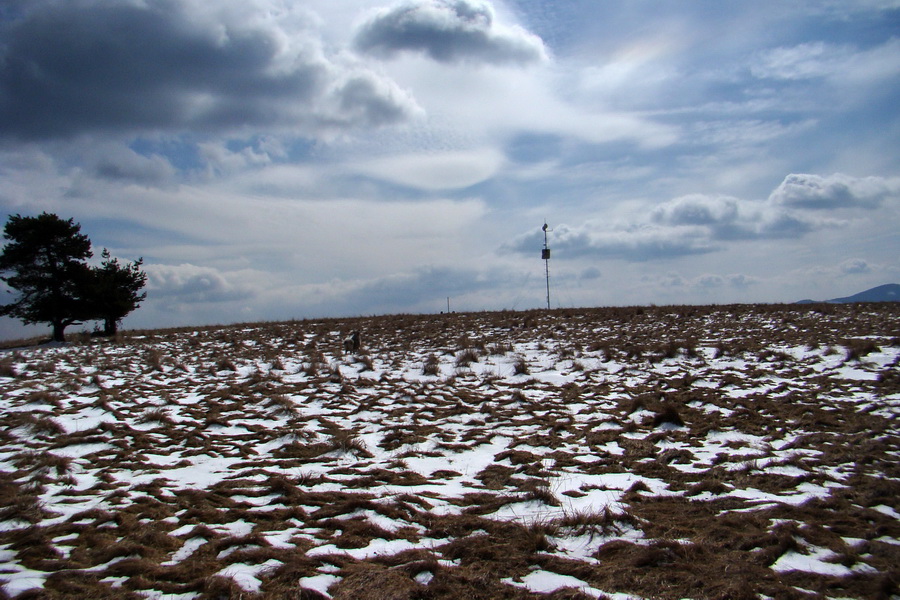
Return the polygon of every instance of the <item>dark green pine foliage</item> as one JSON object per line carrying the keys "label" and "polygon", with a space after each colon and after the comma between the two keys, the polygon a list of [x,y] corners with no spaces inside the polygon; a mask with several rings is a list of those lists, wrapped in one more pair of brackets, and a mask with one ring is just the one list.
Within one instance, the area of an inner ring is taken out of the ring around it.
{"label": "dark green pine foliage", "polygon": [[66,220],[45,212],[36,217],[10,216],[4,228],[4,237],[7,243],[0,255],[0,269],[5,275],[0,277],[9,287],[20,292],[17,300],[0,307],[0,315],[16,317],[26,324],[47,323],[52,325],[54,341],[64,341],[64,330],[68,326],[90,318],[92,312],[85,294],[87,285],[92,278],[91,271],[85,261],[92,256],[90,241],[86,235],[80,233],[80,226],[71,219]]}
{"label": "dark green pine foliage", "polygon": [[104,249],[101,254],[103,261],[101,266],[92,269],[90,298],[94,317],[104,322],[103,334],[108,336],[115,335],[120,321],[128,314],[137,308],[146,297],[146,293],[140,291],[146,283],[147,275],[139,269],[143,263],[142,258],[134,262],[122,264],[116,259],[111,257],[108,250]]}

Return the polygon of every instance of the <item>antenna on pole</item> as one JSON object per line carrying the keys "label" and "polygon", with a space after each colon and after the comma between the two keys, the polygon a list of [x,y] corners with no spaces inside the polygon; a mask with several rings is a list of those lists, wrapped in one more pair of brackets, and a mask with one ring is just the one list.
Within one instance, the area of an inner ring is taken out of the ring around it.
{"label": "antenna on pole", "polygon": [[545,221],[542,228],[544,235],[544,245],[542,251],[542,259],[545,263],[547,309],[551,309],[550,296],[549,273],[549,261],[551,253],[548,243],[548,238],[547,234],[548,230],[548,225]]}

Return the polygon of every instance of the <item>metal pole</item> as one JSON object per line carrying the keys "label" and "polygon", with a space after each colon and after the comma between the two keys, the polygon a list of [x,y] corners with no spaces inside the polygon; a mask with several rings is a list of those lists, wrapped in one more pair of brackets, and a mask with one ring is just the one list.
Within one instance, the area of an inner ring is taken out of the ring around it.
{"label": "metal pole", "polygon": [[550,310],[551,306],[550,297],[549,274],[549,259],[550,255],[547,236],[548,225],[545,223],[542,228],[544,233],[544,246],[542,254],[544,258],[545,262],[546,289],[547,299],[547,309]]}

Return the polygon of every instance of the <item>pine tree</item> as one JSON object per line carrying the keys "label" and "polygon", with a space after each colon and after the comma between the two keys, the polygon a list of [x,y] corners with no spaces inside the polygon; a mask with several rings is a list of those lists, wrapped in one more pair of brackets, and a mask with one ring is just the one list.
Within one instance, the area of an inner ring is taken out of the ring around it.
{"label": "pine tree", "polygon": [[146,297],[146,293],[139,292],[146,285],[147,275],[139,269],[143,263],[143,258],[127,264],[120,264],[118,259],[111,257],[108,250],[104,249],[101,255],[103,259],[102,265],[91,270],[90,305],[95,318],[104,322],[103,334],[109,336],[115,335],[120,321],[128,314],[137,308]]}
{"label": "pine tree", "polygon": [[85,261],[92,256],[90,239],[80,232],[80,226],[71,219],[66,220],[45,212],[36,217],[10,216],[4,228],[4,239],[8,240],[0,256],[0,272],[6,273],[1,279],[21,295],[13,302],[0,307],[0,314],[21,319],[25,324],[48,323],[52,325],[54,341],[64,341],[65,327],[90,318],[90,308],[85,298],[86,285],[91,278],[90,270]]}

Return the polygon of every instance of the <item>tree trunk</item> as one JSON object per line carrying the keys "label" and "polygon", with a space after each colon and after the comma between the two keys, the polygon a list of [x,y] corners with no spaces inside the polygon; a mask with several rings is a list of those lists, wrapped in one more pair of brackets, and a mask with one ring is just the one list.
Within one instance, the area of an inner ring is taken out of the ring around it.
{"label": "tree trunk", "polygon": [[104,336],[115,336],[117,333],[117,324],[118,324],[116,319],[106,318],[104,321]]}
{"label": "tree trunk", "polygon": [[52,341],[57,342],[65,342],[65,338],[64,333],[66,327],[66,323],[62,322],[53,322],[52,324],[53,328]]}

